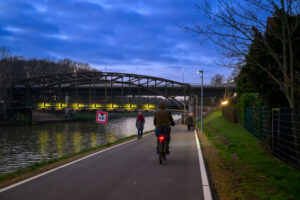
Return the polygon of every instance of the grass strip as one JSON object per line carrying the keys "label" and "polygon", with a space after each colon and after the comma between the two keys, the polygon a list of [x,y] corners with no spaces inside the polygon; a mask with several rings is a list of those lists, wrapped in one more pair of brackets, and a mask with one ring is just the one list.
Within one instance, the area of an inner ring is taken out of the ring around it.
{"label": "grass strip", "polygon": [[[57,158],[49,160],[38,162],[10,173],[2,174],[0,177],[0,188],[7,186],[26,179],[36,175],[57,167],[68,163],[78,159],[86,156],[115,145],[120,144],[133,139],[137,137],[137,134],[133,134],[135,135],[128,136],[124,138],[119,139],[113,142],[110,142],[103,145],[87,149],[82,150],[79,152],[74,153],[62,156],[62,157]],[[145,131],[142,135],[148,134],[153,132],[155,130],[151,130],[149,131]]]}
{"label": "grass strip", "polygon": [[250,199],[263,200],[295,200],[300,198],[300,172],[277,159],[275,159],[263,144],[257,139],[237,124],[230,123],[222,115],[220,109],[205,117],[203,122],[204,126],[204,135],[200,135],[200,138],[204,155],[209,167],[212,178],[220,199],[239,199],[246,200]]}

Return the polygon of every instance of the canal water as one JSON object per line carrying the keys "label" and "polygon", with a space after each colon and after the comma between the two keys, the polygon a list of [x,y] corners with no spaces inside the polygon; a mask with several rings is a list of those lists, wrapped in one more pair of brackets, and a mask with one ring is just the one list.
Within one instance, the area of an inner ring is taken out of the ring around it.
{"label": "canal water", "polygon": [[[19,168],[25,167],[34,163],[59,157],[93,147],[117,140],[130,135],[136,134],[137,130],[135,126],[136,116],[132,117],[121,117],[110,119],[108,119],[108,124],[104,125],[99,125],[94,122],[77,122],[57,123],[53,123],[45,125],[20,127],[14,127],[0,128],[0,175],[5,173],[12,172]],[[145,122],[144,131],[154,130],[153,120],[153,116],[145,116]],[[173,114],[174,121],[180,119],[180,114]]]}

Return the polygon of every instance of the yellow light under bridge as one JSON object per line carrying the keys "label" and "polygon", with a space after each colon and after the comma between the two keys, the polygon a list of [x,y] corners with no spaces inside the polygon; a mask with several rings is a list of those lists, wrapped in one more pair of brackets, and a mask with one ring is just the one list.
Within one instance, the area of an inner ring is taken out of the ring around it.
{"label": "yellow light under bridge", "polygon": [[117,104],[108,104],[107,103],[106,108],[111,109],[115,108],[119,108],[119,105]]}
{"label": "yellow light under bridge", "polygon": [[142,105],[142,108],[145,109],[154,109],[157,107],[155,105],[151,104],[146,104]]}
{"label": "yellow light under bridge", "polygon": [[80,103],[76,103],[72,104],[72,106],[74,109],[78,109],[86,107],[84,104]]}
{"label": "yellow light under bridge", "polygon": [[51,104],[49,103],[39,103],[38,106],[38,108],[47,108],[51,107]]}
{"label": "yellow light under bridge", "polygon": [[62,103],[57,103],[56,106],[56,108],[65,108],[69,105]]}
{"label": "yellow light under bridge", "polygon": [[135,104],[125,104],[123,107],[127,109],[132,109],[137,108],[137,105]]}
{"label": "yellow light under bridge", "polygon": [[103,106],[100,104],[90,104],[89,108],[91,109],[95,109],[100,108]]}

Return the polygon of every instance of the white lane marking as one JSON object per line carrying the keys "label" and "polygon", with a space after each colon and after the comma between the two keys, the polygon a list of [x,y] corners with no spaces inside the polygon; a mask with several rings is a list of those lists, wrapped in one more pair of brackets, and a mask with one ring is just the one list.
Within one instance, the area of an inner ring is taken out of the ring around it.
{"label": "white lane marking", "polygon": [[[60,169],[68,166],[81,161],[85,159],[96,155],[112,149],[128,143],[137,140],[136,138],[135,138],[131,140],[108,148],[95,153],[89,155],[81,158],[79,159],[66,164],[50,170],[32,177],[29,178],[14,184],[8,186],[1,189],[0,188],[0,193],[8,190],[33,180],[45,175],[49,174]],[[149,135],[152,135],[152,133],[142,136],[145,137]]]}
{"label": "white lane marking", "polygon": [[203,190],[204,196],[204,200],[212,200],[212,198],[209,184],[207,176],[206,167],[205,169],[204,161],[202,153],[200,144],[198,138],[196,130],[195,131],[195,135],[197,147],[199,160],[200,170],[202,181]]}
{"label": "white lane marking", "polygon": [[210,186],[203,186],[204,198],[204,200],[212,200],[211,191],[210,190]]}

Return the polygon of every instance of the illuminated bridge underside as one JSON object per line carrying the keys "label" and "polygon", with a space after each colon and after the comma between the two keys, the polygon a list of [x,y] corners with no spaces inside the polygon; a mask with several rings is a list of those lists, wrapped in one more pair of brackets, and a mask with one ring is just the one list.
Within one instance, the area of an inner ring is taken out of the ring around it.
{"label": "illuminated bridge underside", "polygon": [[[25,103],[27,106],[32,105],[43,104],[43,106],[76,107],[80,106],[85,107],[107,107],[109,106],[114,108],[123,107],[135,107],[143,105],[152,106],[157,105],[161,98],[166,99],[169,106],[179,108],[183,108],[185,98],[190,93],[190,85],[165,79],[155,77],[132,74],[101,72],[84,72],[82,73],[73,73],[59,74],[24,80],[15,84],[12,92],[12,96],[14,103]],[[184,98],[179,99],[179,94],[184,97]]]}

